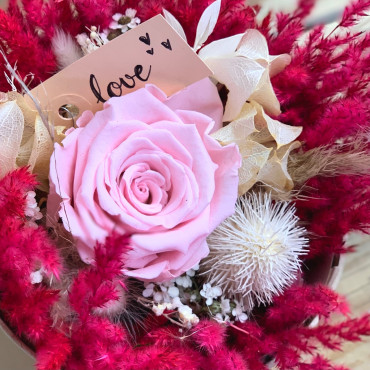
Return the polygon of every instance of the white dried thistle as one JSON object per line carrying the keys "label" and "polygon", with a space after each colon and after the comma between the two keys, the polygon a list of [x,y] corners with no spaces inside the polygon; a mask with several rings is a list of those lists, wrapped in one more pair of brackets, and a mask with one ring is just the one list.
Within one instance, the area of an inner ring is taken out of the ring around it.
{"label": "white dried thistle", "polygon": [[242,301],[246,310],[251,311],[255,304],[266,304],[271,303],[274,296],[282,293],[285,288],[293,283],[301,266],[300,256],[307,254],[308,240],[305,236],[306,230],[298,225],[299,219],[295,214],[296,210],[292,203],[279,201],[273,202],[270,194],[252,194],[238,198],[235,213],[221,224],[208,238],[210,253],[201,263],[201,271],[208,283],[221,286],[226,297]]}

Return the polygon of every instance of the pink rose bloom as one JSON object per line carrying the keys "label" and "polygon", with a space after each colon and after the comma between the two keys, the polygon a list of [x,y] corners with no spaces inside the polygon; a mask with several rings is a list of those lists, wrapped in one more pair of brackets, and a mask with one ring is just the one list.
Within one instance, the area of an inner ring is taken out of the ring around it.
{"label": "pink rose bloom", "polygon": [[233,145],[223,147],[208,135],[216,123],[209,115],[218,120],[217,125],[221,124],[222,108],[216,89],[208,79],[199,82],[168,99],[161,90],[151,85],[124,96],[111,99],[104,104],[104,109],[94,115],[86,110],[77,122],[78,128],[71,130],[61,145],[56,145],[51,161],[49,209],[58,209],[64,225],[74,236],[81,258],[88,263],[94,258],[93,249],[96,241],[103,241],[113,231],[132,235],[132,250],[129,254],[125,274],[143,280],[162,281],[171,279],[190,269],[208,254],[207,237],[223,220],[234,212],[238,183],[238,170],[241,160],[237,147]]}

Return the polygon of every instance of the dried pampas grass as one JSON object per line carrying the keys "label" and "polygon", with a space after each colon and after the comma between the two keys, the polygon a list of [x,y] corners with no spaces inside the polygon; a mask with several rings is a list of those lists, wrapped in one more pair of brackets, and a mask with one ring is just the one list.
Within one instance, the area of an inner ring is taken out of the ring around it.
{"label": "dried pampas grass", "polygon": [[325,146],[314,148],[306,152],[301,151],[291,154],[289,159],[288,170],[293,180],[296,189],[306,183],[309,179],[317,176],[332,177],[342,175],[362,175],[370,173],[370,161],[369,148],[370,132],[356,138],[350,143],[340,143],[335,146]]}

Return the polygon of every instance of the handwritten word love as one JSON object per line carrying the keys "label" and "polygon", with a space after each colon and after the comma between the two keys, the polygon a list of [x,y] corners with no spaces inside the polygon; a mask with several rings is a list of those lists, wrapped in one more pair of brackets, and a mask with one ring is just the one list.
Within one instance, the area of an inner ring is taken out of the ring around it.
{"label": "handwritten word love", "polygon": [[[108,83],[106,90],[109,97],[118,97],[122,95],[122,89],[126,88],[131,89],[135,88],[137,80],[145,82],[149,79],[151,73],[152,65],[149,66],[149,70],[145,78],[142,76],[143,70],[143,65],[136,65],[134,68],[134,75],[125,74],[124,78],[120,77],[119,82],[113,81]],[[102,96],[102,92],[97,79],[94,74],[90,74],[90,78],[89,82],[91,90],[97,99],[97,103],[101,102],[104,103],[108,100]]]}

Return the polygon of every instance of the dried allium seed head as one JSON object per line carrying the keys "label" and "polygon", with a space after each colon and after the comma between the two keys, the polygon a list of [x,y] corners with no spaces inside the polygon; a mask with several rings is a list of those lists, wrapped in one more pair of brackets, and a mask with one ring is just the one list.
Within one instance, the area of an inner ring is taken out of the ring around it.
{"label": "dried allium seed head", "polygon": [[252,310],[255,303],[270,303],[274,295],[278,295],[295,280],[297,273],[300,269],[300,256],[307,253],[308,241],[305,237],[306,232],[304,228],[297,226],[299,220],[295,213],[295,207],[288,202],[273,202],[270,195],[252,194],[238,199],[234,215],[225,220],[208,238],[210,253],[201,263],[201,271],[206,277],[206,281],[212,284],[221,286],[227,298],[242,299],[247,310]]}

